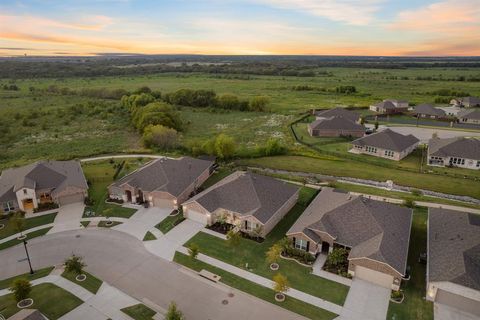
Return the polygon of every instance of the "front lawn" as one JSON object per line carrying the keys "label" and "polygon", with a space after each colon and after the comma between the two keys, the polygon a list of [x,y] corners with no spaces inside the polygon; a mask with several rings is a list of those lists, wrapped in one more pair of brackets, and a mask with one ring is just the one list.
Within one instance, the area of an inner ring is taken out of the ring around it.
{"label": "front lawn", "polygon": [[84,288],[94,294],[96,294],[101,286],[103,282],[99,279],[89,273],[84,271],[83,273],[87,276],[85,281],[78,281],[74,278],[76,278],[76,274],[70,272],[64,271],[61,275],[61,276],[78,285]]}
{"label": "front lawn", "polygon": [[403,281],[401,290],[404,290],[405,298],[402,304],[390,303],[388,311],[387,320],[407,320],[412,319],[433,320],[433,303],[425,300],[426,290],[426,265],[418,262],[418,258],[421,252],[426,252],[427,244],[427,208],[414,208],[414,213],[410,241],[408,260],[408,264],[410,268],[411,279],[407,281]]}
{"label": "front lawn", "polygon": [[[43,225],[53,223],[57,213],[53,213],[35,217],[25,219],[24,231],[26,230]],[[14,228],[13,224],[7,219],[0,220],[0,224],[5,224],[4,228],[0,230],[0,239],[3,239],[18,233]]]}
{"label": "front lawn", "polygon": [[[283,238],[290,227],[304,211],[306,207],[317,194],[317,190],[306,188],[301,188],[300,197],[298,202],[287,215],[283,218],[261,244],[243,237],[237,247],[231,247],[227,241],[205,233],[200,232],[187,242],[185,246],[188,246],[194,243],[199,246],[200,252],[238,267],[245,269],[248,263],[248,270],[269,279],[273,278],[274,272],[270,270],[269,265],[265,259],[265,255],[268,250],[274,243]],[[293,261],[284,260],[280,259],[279,263],[280,267],[280,272],[287,277],[293,288],[321,298],[343,306],[349,288],[341,284],[311,274],[311,268],[301,266]]]}
{"label": "front lawn", "polygon": [[[31,232],[27,234],[26,233],[27,237],[25,240],[30,240],[37,237],[45,235],[52,227],[48,227],[46,228]],[[22,243],[23,241],[15,238],[11,240],[0,244],[0,250],[2,250]]]}
{"label": "front lawn", "polygon": [[16,280],[21,278],[26,279],[30,281],[37,279],[42,278],[50,274],[54,267],[47,267],[42,269],[36,270],[34,274],[32,275],[29,273],[27,273],[9,278],[1,280],[0,281],[0,290],[3,289],[10,287],[12,283]]}
{"label": "front lawn", "polygon": [[[34,304],[29,308],[37,309],[49,319],[54,320],[58,319],[67,313],[81,305],[83,302],[77,297],[61,288],[49,283],[43,283],[45,284],[40,284],[33,287],[30,296],[34,300]],[[0,312],[4,317],[9,318],[20,310],[16,306],[16,302],[12,294],[9,294],[4,296],[0,296]]]}
{"label": "front lawn", "polygon": [[122,313],[123,312],[132,318],[136,320],[152,320],[156,313],[155,311],[142,304],[139,304],[121,309]]}
{"label": "front lawn", "polygon": [[107,223],[107,220],[103,220],[98,223],[98,227],[110,228],[118,225],[122,224],[122,222],[114,221],[110,221],[113,223],[109,225],[105,224]]}
{"label": "front lawn", "polygon": [[204,269],[221,276],[221,282],[227,285],[254,296],[311,319],[326,320],[334,319],[338,316],[330,312],[299,300],[288,296],[284,302],[277,302],[274,297],[275,292],[271,289],[260,285],[208,264],[198,260],[192,260],[189,256],[176,252],[174,257],[174,261],[191,269],[197,271]]}
{"label": "front lawn", "polygon": [[174,216],[170,215],[155,226],[158,229],[164,234],[168,232],[184,220],[185,220],[182,213],[181,212]]}
{"label": "front lawn", "polygon": [[155,235],[149,231],[148,230],[143,239],[143,241],[152,241],[157,239]]}

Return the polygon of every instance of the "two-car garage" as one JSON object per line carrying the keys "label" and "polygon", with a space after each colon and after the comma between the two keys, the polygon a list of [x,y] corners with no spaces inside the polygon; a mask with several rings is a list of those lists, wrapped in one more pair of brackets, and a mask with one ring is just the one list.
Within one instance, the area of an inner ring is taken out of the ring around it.
{"label": "two-car garage", "polygon": [[208,219],[207,215],[203,213],[192,209],[193,208],[189,208],[186,206],[183,207],[184,213],[184,217],[189,219],[203,224],[206,225],[208,224]]}
{"label": "two-car garage", "polygon": [[460,295],[456,294],[440,289],[436,292],[435,302],[449,306],[480,317],[480,302]]}
{"label": "two-car garage", "polygon": [[363,280],[368,281],[383,287],[388,288],[390,289],[394,280],[394,277],[385,273],[379,272],[362,266],[356,265],[355,268],[355,278],[358,278]]}
{"label": "two-car garage", "polygon": [[81,193],[77,193],[73,194],[65,195],[58,197],[57,201],[60,207],[61,206],[79,202],[83,203],[85,198],[84,194],[82,191]]}

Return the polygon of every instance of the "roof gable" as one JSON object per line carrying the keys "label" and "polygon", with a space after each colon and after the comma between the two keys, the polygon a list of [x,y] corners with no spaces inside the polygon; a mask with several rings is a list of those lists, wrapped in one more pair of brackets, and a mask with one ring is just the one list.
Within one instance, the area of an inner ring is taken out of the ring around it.
{"label": "roof gable", "polygon": [[371,146],[384,149],[400,152],[414,145],[420,141],[412,135],[403,135],[399,133],[393,131],[389,129],[385,129],[378,132],[355,140],[351,143],[354,145],[365,146]]}

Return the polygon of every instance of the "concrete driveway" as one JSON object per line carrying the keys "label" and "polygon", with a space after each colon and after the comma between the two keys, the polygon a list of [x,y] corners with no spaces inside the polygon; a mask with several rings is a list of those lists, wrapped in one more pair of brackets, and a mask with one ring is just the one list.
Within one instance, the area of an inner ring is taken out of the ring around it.
{"label": "concrete driveway", "polygon": [[71,204],[62,206],[58,208],[58,213],[55,218],[54,223],[54,227],[47,234],[51,234],[71,230],[75,230],[79,228],[81,224],[80,223],[84,210],[85,206],[83,203],[79,202]]}
{"label": "concrete driveway", "polygon": [[112,228],[113,229],[124,232],[142,241],[144,237],[148,230],[152,229],[156,225],[167,217],[171,213],[172,209],[153,207],[149,208],[142,208],[132,215],[128,220],[121,224]]}
{"label": "concrete driveway", "polygon": [[[475,132],[456,130],[448,130],[432,128],[427,128],[404,126],[392,126],[387,128],[391,129],[391,130],[404,135],[411,134],[418,138],[421,143],[427,143],[429,139],[431,139],[433,134],[436,133],[439,138],[448,138],[468,136],[471,137],[480,137],[480,132]],[[387,126],[382,125],[378,127],[380,131],[388,127]]]}
{"label": "concrete driveway", "polygon": [[391,290],[360,279],[353,279],[348,295],[341,314],[338,320],[385,320],[387,314]]}
{"label": "concrete driveway", "polygon": [[436,303],[434,303],[434,319],[437,320],[480,320],[480,317],[473,315],[469,313],[466,313],[461,310],[442,304]]}
{"label": "concrete driveway", "polygon": [[[37,238],[29,241],[29,248],[34,268],[40,268],[62,263],[64,259],[73,253],[83,256],[87,265],[87,270],[128,295],[140,301],[148,300],[166,310],[171,301],[175,301],[188,319],[213,319],[220,320],[245,319],[249,320],[258,319],[302,319],[302,317],[279,307],[221,284],[217,285],[196,275],[180,266],[157,257],[147,251],[141,241],[116,230],[83,229],[81,230],[58,233]],[[0,279],[23,273],[28,272],[28,263],[24,261],[25,253],[21,245],[1,251],[0,268]],[[234,297],[229,297],[229,293],[233,293]],[[222,300],[227,300],[227,304],[223,304]]]}
{"label": "concrete driveway", "polygon": [[152,253],[169,261],[173,260],[174,255],[178,248],[182,247],[187,241],[204,228],[204,225],[189,219],[186,219],[167,233],[156,240],[144,243],[146,249]]}

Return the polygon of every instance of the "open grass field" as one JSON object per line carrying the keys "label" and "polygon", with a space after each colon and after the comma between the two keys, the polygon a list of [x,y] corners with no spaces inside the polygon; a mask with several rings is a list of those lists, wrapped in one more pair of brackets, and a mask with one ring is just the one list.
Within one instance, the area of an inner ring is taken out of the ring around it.
{"label": "open grass field", "polygon": [[425,300],[426,290],[426,284],[425,280],[426,274],[426,265],[418,262],[418,258],[421,252],[426,252],[427,246],[427,208],[415,208],[413,218],[408,260],[408,264],[411,269],[411,279],[402,283],[402,289],[406,298],[402,304],[390,303],[387,318],[387,320],[405,320],[412,319],[433,320],[433,303]]}
{"label": "open grass field", "polygon": [[[79,298],[61,288],[49,283],[43,283],[45,284],[40,284],[33,287],[30,296],[34,301],[34,303],[31,308],[33,309],[37,309],[49,319],[54,320],[58,319],[65,314],[74,309],[83,303]],[[12,294],[8,294],[0,297],[0,312],[4,317],[8,318],[20,310],[16,306],[16,302]]]}
{"label": "open grass field", "polygon": [[[272,245],[284,237],[290,227],[303,212],[306,207],[315,196],[318,191],[308,188],[302,188],[300,194],[300,198],[297,204],[277,225],[267,236],[264,242],[260,243],[248,239],[242,238],[238,247],[231,247],[226,241],[208,234],[200,232],[186,243],[187,247],[194,243],[199,246],[200,252],[233,265],[244,269],[247,262],[249,271],[270,279],[274,276],[274,272],[270,270],[269,264],[265,259],[265,254]],[[280,272],[288,278],[292,287],[310,294],[343,306],[348,291],[348,287],[316,276],[311,274],[311,268],[301,266],[294,261],[286,260],[279,261],[280,268]]]}

